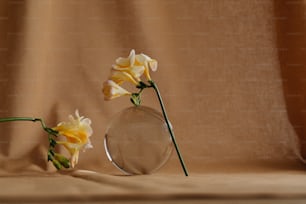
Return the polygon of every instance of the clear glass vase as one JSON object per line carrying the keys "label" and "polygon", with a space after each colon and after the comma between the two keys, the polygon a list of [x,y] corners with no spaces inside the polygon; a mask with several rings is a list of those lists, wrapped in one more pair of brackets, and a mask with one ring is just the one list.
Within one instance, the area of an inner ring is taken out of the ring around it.
{"label": "clear glass vase", "polygon": [[136,106],[127,108],[120,112],[113,118],[106,131],[104,142],[106,153],[109,160],[118,168],[125,173],[130,175],[141,174],[149,174],[161,168],[167,161],[172,153],[173,145],[166,123],[160,112],[148,107],[142,106],[134,107]]}

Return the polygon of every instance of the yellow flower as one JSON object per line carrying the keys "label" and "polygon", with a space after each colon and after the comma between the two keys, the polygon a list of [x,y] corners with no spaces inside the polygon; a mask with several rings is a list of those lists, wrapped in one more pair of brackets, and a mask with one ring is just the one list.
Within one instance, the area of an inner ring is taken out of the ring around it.
{"label": "yellow flower", "polygon": [[113,71],[117,71],[124,72],[130,75],[135,81],[139,82],[141,81],[140,78],[143,74],[145,71],[145,67],[141,64],[137,64],[135,60],[136,58],[134,49],[133,51],[132,49],[128,57],[129,58],[124,58],[120,57],[116,59],[116,64],[112,66],[113,70]]}
{"label": "yellow flower", "polygon": [[92,148],[92,146],[89,137],[92,135],[93,131],[91,127],[91,120],[88,118],[84,118],[84,116],[80,116],[78,110],[76,110],[75,114],[76,118],[71,115],[69,117],[69,121],[59,123],[56,127],[52,128],[53,130],[58,131],[58,134],[66,138],[66,141],[57,141],[57,144],[62,144],[69,152],[71,156],[70,160],[71,164],[72,168],[73,167],[77,164],[79,155],[79,151],[82,149]]}
{"label": "yellow flower", "polygon": [[[112,69],[111,74],[108,80],[103,83],[103,88],[102,90],[104,94],[104,100],[109,100],[125,95],[131,95],[135,97],[135,93],[131,93],[125,89],[119,86],[125,82],[130,82],[134,84],[138,88],[144,88],[145,83],[141,82],[141,76],[144,74],[147,80],[151,81],[151,78],[149,72],[151,68],[152,72],[157,70],[157,61],[144,54],[135,54],[135,50],[132,49],[128,57],[127,58],[121,57],[117,58],[114,65],[112,65]],[[137,96],[141,96],[138,93]]]}
{"label": "yellow flower", "polygon": [[108,81],[104,82],[102,92],[103,90],[104,96],[104,100],[109,100],[122,96],[127,95],[131,95],[131,93],[126,90],[113,81],[111,80],[106,80]]}
{"label": "yellow flower", "polygon": [[[157,69],[158,64],[156,60],[142,53],[137,55],[135,54],[135,50],[131,49],[129,56],[126,58],[120,57],[116,59],[116,64],[112,66],[113,70],[116,71],[123,72],[128,74],[135,80],[131,82],[134,83],[134,81],[141,82],[140,77],[144,74],[147,79],[151,81],[150,73],[149,75],[150,68],[152,71],[156,71]],[[121,78],[120,83],[125,80],[128,78]],[[131,81],[129,77],[128,81]]]}
{"label": "yellow flower", "polygon": [[150,69],[155,72],[156,71],[158,66],[158,62],[150,57],[142,53],[135,56],[135,64],[140,65],[141,65],[145,68],[144,70],[145,78],[146,76],[147,80],[151,80],[150,74],[149,73]]}

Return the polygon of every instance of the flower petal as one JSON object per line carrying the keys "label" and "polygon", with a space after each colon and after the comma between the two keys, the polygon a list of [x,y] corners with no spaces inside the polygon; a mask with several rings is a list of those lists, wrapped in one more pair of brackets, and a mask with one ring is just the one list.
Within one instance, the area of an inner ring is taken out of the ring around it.
{"label": "flower petal", "polygon": [[135,62],[135,51],[133,48],[130,52],[129,57],[128,57],[130,62],[130,66],[133,66]]}
{"label": "flower petal", "polygon": [[146,55],[141,53],[142,54],[137,54],[136,57],[135,56],[137,62],[141,64],[143,64],[147,61],[151,60],[151,58],[150,57]]}
{"label": "flower petal", "polygon": [[133,83],[136,85],[139,83],[134,79],[132,75],[131,76],[128,72],[122,71],[113,71],[111,76],[110,79],[116,83],[120,85],[121,84],[126,81]]}
{"label": "flower petal", "polygon": [[155,60],[151,60],[153,61],[148,62],[148,64],[151,70],[155,72],[156,71],[158,66],[158,62]]}
{"label": "flower petal", "polygon": [[104,98],[105,100],[109,100],[122,96],[126,95],[130,95],[131,93],[126,90],[113,81],[111,80],[106,80],[108,81],[104,82],[103,87]]}
{"label": "flower petal", "polygon": [[145,77],[149,80],[151,80],[150,74],[149,73],[149,69],[153,70],[151,71],[156,71],[157,69],[158,64],[157,61],[146,55],[142,53],[141,54],[137,54],[136,57],[136,63],[134,64],[139,64],[144,66],[145,68],[144,73]]}
{"label": "flower petal", "polygon": [[74,169],[74,167],[78,162],[79,154],[79,150],[75,150],[71,157],[70,161],[72,169],[73,167]]}
{"label": "flower petal", "polygon": [[140,78],[143,73],[144,73],[145,67],[143,66],[134,66],[130,68],[129,73],[135,78],[139,81],[140,81]]}
{"label": "flower petal", "polygon": [[120,57],[116,59],[116,65],[118,65],[122,67],[128,67],[130,64],[130,60],[128,58],[124,58]]}

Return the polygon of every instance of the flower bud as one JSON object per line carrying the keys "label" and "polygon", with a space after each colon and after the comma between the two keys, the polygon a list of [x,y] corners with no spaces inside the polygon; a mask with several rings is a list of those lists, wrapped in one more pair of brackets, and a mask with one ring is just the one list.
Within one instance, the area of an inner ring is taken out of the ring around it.
{"label": "flower bud", "polygon": [[64,156],[60,154],[56,153],[55,152],[54,157],[60,164],[66,168],[70,168],[70,163],[69,159],[68,159]]}
{"label": "flower bud", "polygon": [[62,167],[61,163],[57,160],[53,158],[52,157],[52,162],[53,164],[56,168],[57,169],[59,170],[63,168]]}
{"label": "flower bud", "polygon": [[113,81],[111,80],[106,80],[108,81],[104,82],[103,87],[104,99],[107,100],[111,100],[111,99],[119,97],[125,95],[130,95],[131,93],[126,90]]}

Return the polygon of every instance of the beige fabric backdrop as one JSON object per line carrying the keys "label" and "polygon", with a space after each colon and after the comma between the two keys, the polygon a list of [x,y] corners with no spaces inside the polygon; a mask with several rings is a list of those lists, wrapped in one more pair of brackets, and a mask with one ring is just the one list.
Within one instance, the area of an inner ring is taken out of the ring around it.
{"label": "beige fabric backdrop", "polygon": [[[110,68],[117,56],[127,56],[131,49],[145,53],[159,61],[159,70],[151,75],[160,88],[187,166],[191,173],[222,170],[287,169],[302,169],[297,142],[305,138],[304,104],[305,88],[305,59],[302,54],[305,52],[304,5],[303,1],[260,0],[87,0],[0,0],[0,89],[1,93],[0,116],[31,116],[44,118],[49,126],[54,126],[77,109],[84,115],[92,119],[94,132],[92,139],[94,149],[81,153],[78,168],[93,170],[103,173],[116,174],[120,173],[107,160],[103,146],[104,133],[108,123],[115,113],[131,105],[127,97],[104,103],[101,91],[102,84],[109,74]],[[38,170],[36,171],[55,170],[52,166],[46,163],[47,137],[38,124],[14,122],[9,124],[0,123],[0,167],[3,171]],[[181,174],[180,166],[174,153],[170,161],[161,171]],[[144,105],[159,109],[157,101],[152,92],[145,92]]]}

